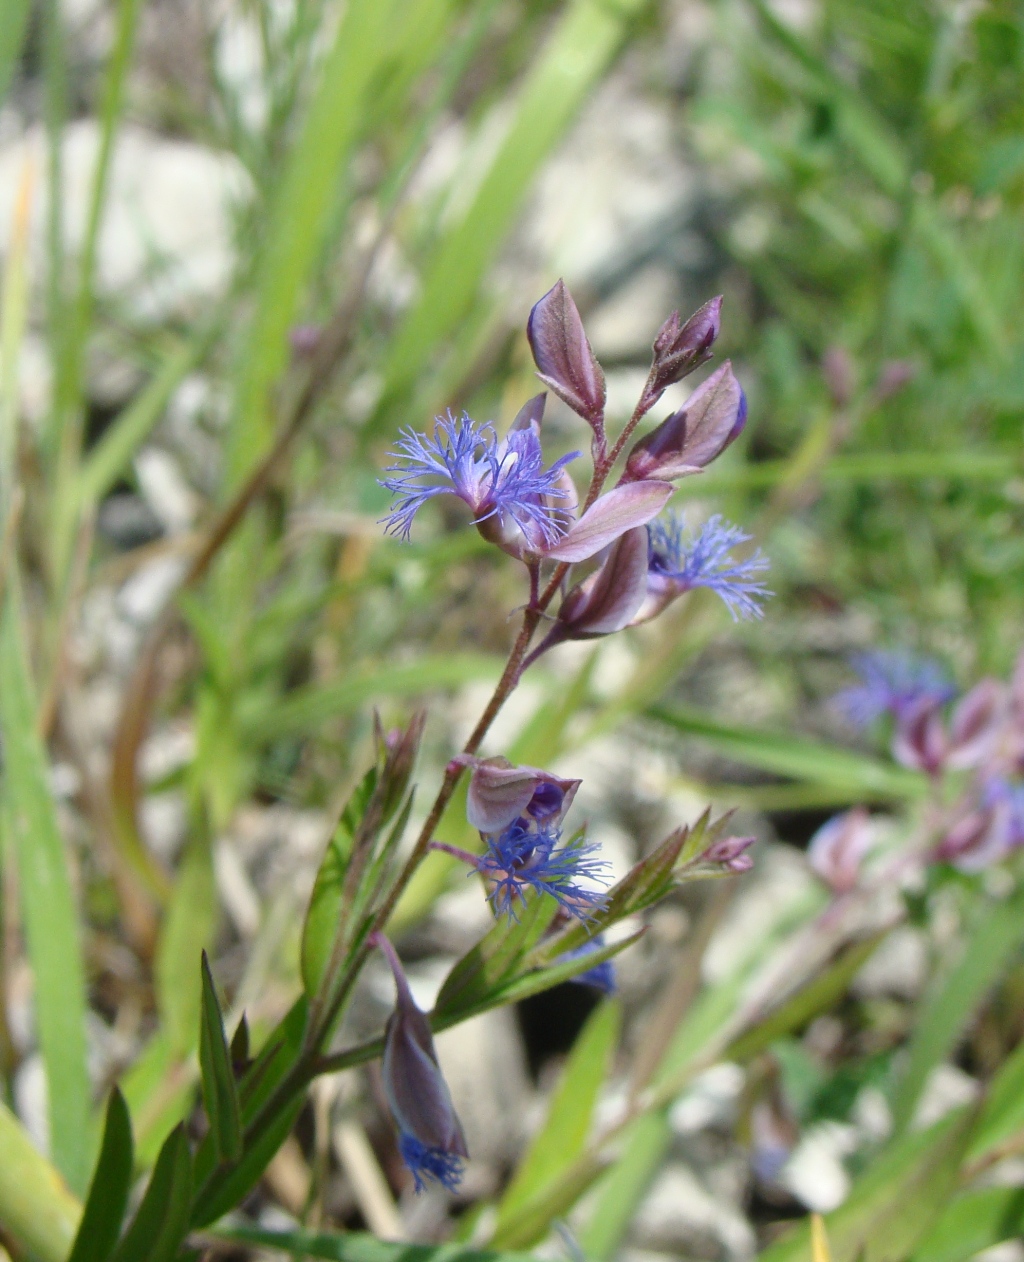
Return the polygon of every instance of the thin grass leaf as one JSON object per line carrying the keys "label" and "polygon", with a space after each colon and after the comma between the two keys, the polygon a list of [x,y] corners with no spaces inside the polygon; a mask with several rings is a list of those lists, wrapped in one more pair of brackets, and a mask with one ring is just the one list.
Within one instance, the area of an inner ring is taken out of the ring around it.
{"label": "thin grass leaf", "polygon": [[606,1262],[615,1255],[641,1202],[671,1146],[673,1135],[666,1111],[660,1110],[638,1118],[626,1132],[620,1156],[595,1189],[592,1214],[580,1234],[579,1241],[585,1257],[596,1262]]}
{"label": "thin grass leaf", "polygon": [[1024,1043],[1021,1043],[1003,1063],[988,1087],[980,1117],[973,1136],[967,1159],[971,1166],[1014,1139],[1024,1130]]}
{"label": "thin grass leaf", "polygon": [[224,1031],[223,1019],[205,949],[202,953],[202,1008],[200,1042],[200,1060],[203,1100],[219,1157],[224,1161],[236,1161],[242,1152],[242,1139],[239,1102],[230,1054]]}
{"label": "thin grass leaf", "polygon": [[386,365],[383,416],[390,400],[401,397],[414,382],[438,346],[444,344],[472,305],[482,278],[513,225],[539,167],[564,134],[588,94],[604,72],[621,43],[629,20],[643,7],[644,0],[622,0],[614,6],[597,0],[573,0],[533,65],[521,89],[511,125],[464,217],[444,235],[427,267],[420,296],[392,340]]}
{"label": "thin grass leaf", "polygon": [[647,712],[650,717],[686,735],[699,737],[722,755],[761,770],[846,791],[856,791],[868,798],[911,800],[919,798],[928,789],[924,776],[863,755],[800,737],[789,737],[751,727],[723,722],[703,712],[673,704],[652,706]]}
{"label": "thin grass leaf", "polygon": [[952,1052],[985,996],[1024,943],[1024,890],[1001,902],[986,902],[972,927],[963,956],[950,973],[930,992],[918,1017],[910,1043],[908,1061],[898,1083],[892,1103],[895,1128],[900,1133],[910,1124],[919,1098],[932,1069]]}
{"label": "thin grass leaf", "polygon": [[31,9],[30,0],[5,0],[0,21],[0,103],[6,96],[23,49],[28,29],[28,21]]}
{"label": "thin grass leaf", "polygon": [[252,1227],[221,1229],[213,1234],[227,1242],[274,1250],[297,1257],[325,1259],[329,1262],[533,1262],[532,1255],[479,1249],[457,1244],[429,1245],[383,1242],[365,1233],[347,1233],[338,1235],[316,1234],[300,1231],[274,1232]]}
{"label": "thin grass leaf", "polygon": [[74,1192],[85,1192],[92,1159],[91,1094],[86,1061],[85,1020],[85,979],[79,932],[79,919],[49,781],[49,762],[37,729],[37,710],[23,634],[20,591],[16,573],[9,575],[7,596],[0,620],[0,724],[3,734],[4,756],[3,780],[4,820],[13,838],[29,958],[35,982],[35,1011],[48,1088],[48,1111],[53,1159]]}
{"label": "thin grass leaf", "polygon": [[157,950],[156,969],[157,994],[162,1021],[175,1056],[181,1058],[193,1051],[198,1042],[203,984],[195,968],[195,961],[212,943],[218,915],[213,866],[209,843],[204,837],[194,837],[190,842],[176,879]]}
{"label": "thin grass leaf", "polygon": [[918,1244],[913,1254],[913,1262],[965,1262],[993,1246],[1018,1237],[1024,1232],[1024,1187],[989,1187],[963,1193],[955,1198],[938,1218],[929,1232]]}
{"label": "thin grass leaf", "polygon": [[25,1129],[4,1102],[0,1100],[0,1201],[3,1229],[12,1242],[43,1262],[66,1262],[82,1215],[82,1205],[69,1191],[59,1172],[42,1156]]}
{"label": "thin grass leaf", "polygon": [[[498,1207],[498,1217],[490,1244],[500,1249],[504,1243],[504,1232],[522,1210],[582,1155],[590,1132],[599,1092],[611,1070],[621,1024],[621,1006],[613,999],[598,1006],[590,1016],[575,1043],[551,1102],[545,1124],[532,1141]],[[536,1243],[549,1228],[548,1224],[538,1227],[534,1240],[522,1239],[524,1246]]]}
{"label": "thin grass leaf", "polygon": [[162,1148],[145,1194],[128,1229],[110,1258],[110,1262],[172,1262],[188,1230],[188,1218],[193,1186],[192,1158],[184,1126],[179,1125],[169,1135]]}
{"label": "thin grass leaf", "polygon": [[130,1116],[122,1094],[115,1085],[109,1098],[100,1153],[74,1244],[67,1262],[106,1262],[118,1239],[128,1200],[132,1177],[134,1152]]}

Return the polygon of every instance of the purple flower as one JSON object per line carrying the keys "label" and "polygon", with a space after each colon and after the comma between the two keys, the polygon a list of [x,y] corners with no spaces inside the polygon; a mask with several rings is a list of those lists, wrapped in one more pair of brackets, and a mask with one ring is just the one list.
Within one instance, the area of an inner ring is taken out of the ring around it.
{"label": "purple flower", "polygon": [[[590,968],[573,976],[569,981],[575,984],[587,985],[608,995],[614,994],[617,988],[615,970],[612,960],[604,960]],[[583,959],[599,951],[606,945],[603,935],[598,934],[589,941],[561,956],[557,962],[562,963],[578,959]]]}
{"label": "purple flower", "polygon": [[636,620],[645,622],[677,596],[698,587],[709,588],[720,596],[734,620],[762,617],[762,602],[772,594],[760,577],[769,567],[769,561],[760,550],[744,560],[735,560],[732,549],[749,541],[751,537],[715,514],[696,533],[686,531],[682,516],[671,514],[667,518],[648,525],[648,601]]}
{"label": "purple flower", "polygon": [[496,913],[516,919],[516,903],[524,904],[529,890],[552,895],[567,913],[583,920],[604,902],[601,892],[578,883],[581,878],[607,883],[608,864],[597,856],[599,845],[587,842],[582,832],[561,846],[561,829],[556,825],[543,823],[521,816],[500,834],[485,835],[486,851],[473,859],[477,869],[492,885],[489,898]]}
{"label": "purple flower", "polygon": [[1024,847],[1024,784],[1011,782],[1003,777],[994,777],[985,784],[983,799],[986,806],[996,808],[1004,813],[1006,824],[1006,846],[1011,849]]}
{"label": "purple flower", "polygon": [[538,768],[514,765],[503,757],[485,758],[462,754],[453,759],[453,765],[472,767],[467,799],[467,816],[471,825],[483,834],[500,833],[521,816],[527,816],[538,822],[558,825],[571,804],[581,781],[558,777]]}
{"label": "purple flower", "polygon": [[545,469],[538,432],[531,426],[515,430],[500,442],[491,424],[478,425],[465,414],[456,419],[450,414],[437,420],[433,436],[405,428],[393,455],[398,462],[385,470],[396,475],[379,481],[396,498],[385,520],[387,532],[408,538],[416,514],[427,501],[439,495],[457,495],[471,508],[476,526],[496,518],[498,526],[510,523],[519,529],[532,548],[551,544],[563,534],[571,515],[549,501],[568,499],[568,493],[560,483],[563,467],[580,453],[569,453]]}
{"label": "purple flower", "polygon": [[933,707],[941,706],[953,697],[955,691],[941,665],[932,659],[899,652],[875,650],[858,654],[851,658],[850,664],[861,680],[860,684],[845,688],[834,697],[833,703],[850,722],[860,728],[867,728],[882,715],[889,714],[899,720],[906,718],[924,702]]}
{"label": "purple flower", "polygon": [[392,970],[396,987],[396,1006],[386,1026],[382,1070],[383,1083],[390,1110],[399,1132],[398,1151],[414,1178],[416,1190],[421,1191],[428,1180],[436,1181],[453,1191],[461,1180],[464,1158],[468,1155],[464,1135],[439,1065],[428,1020],[415,1002],[397,954],[389,941],[381,934],[375,934],[371,940],[384,954]]}

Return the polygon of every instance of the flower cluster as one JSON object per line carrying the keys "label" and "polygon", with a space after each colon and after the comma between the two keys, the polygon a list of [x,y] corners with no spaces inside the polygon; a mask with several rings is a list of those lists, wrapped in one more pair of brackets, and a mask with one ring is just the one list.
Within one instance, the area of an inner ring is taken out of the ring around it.
{"label": "flower cluster", "polygon": [[[923,773],[932,781],[939,810],[927,854],[931,862],[951,864],[963,872],[978,872],[1024,848],[1024,652],[1009,683],[986,677],[958,699],[944,669],[932,660],[901,653],[881,652],[857,656],[851,663],[861,681],[833,698],[837,708],[856,726],[863,727],[886,715],[892,719],[890,748],[893,758],[906,768]],[[857,884],[863,861],[874,845],[874,824],[860,807],[828,822],[812,841],[809,852],[810,864],[836,894],[846,893]]]}
{"label": "flower cluster", "polygon": [[[573,300],[561,281],[534,306],[526,329],[541,381],[591,426],[595,473],[583,503],[567,467],[580,453],[572,452],[546,464],[541,441],[546,395],[537,395],[525,404],[502,439],[491,424],[478,424],[465,415],[437,418],[432,433],[404,430],[381,483],[394,498],[385,522],[388,532],[408,539],[417,514],[430,500],[449,495],[464,501],[480,534],[528,566],[535,596],[542,565],[554,566],[564,595],[553,623],[529,660],[562,641],[600,637],[652,619],[679,596],[702,586],[718,593],[734,618],[758,618],[770,593],[762,578],[769,564],[760,552],[736,555],[751,539],[716,515],[695,532],[686,532],[679,516],[657,520],[681,478],[700,473],[743,432],[747,415],[746,397],[727,361],[695,389],[685,403],[626,451],[619,483],[607,490],[604,485],[629,434],[657,402],[664,390],[708,360],[719,331],[721,298],[714,298],[684,323],[675,312],[657,335],[650,374],[628,428],[611,451],[604,429],[605,384]],[[590,563],[590,571],[574,584],[572,568]]]}
{"label": "flower cluster", "polygon": [[[715,516],[694,530],[671,512],[659,520],[680,478],[700,473],[740,435],[746,423],[747,401],[728,361],[707,377],[680,407],[628,447],[632,434],[665,391],[709,359],[720,328],[721,298],[714,298],[685,322],[674,312],[656,336],[651,369],[632,418],[613,444],[605,433],[605,380],[571,296],[561,280],[533,307],[526,331],[540,378],[590,429],[594,472],[582,496],[568,470],[578,451],[546,461],[542,441],[546,393],[528,399],[504,435],[466,415],[438,417],[431,432],[403,429],[381,483],[393,496],[385,530],[407,540],[420,510],[432,500],[450,496],[465,504],[480,535],[526,565],[531,587],[520,636],[504,677],[512,688],[533,660],[559,642],[602,637],[655,618],[676,598],[701,587],[717,593],[735,619],[760,617],[769,591],[764,582],[767,561],[744,532]],[[720,826],[702,831],[681,860],[690,830],[679,829],[632,875],[635,903],[618,886],[609,893],[609,866],[583,830],[568,833],[562,826],[581,782],[500,758],[478,758],[475,739],[449,766],[448,785],[468,769],[467,818],[481,838],[476,854],[429,838],[429,847],[453,854],[482,879],[494,915],[514,922],[537,897],[551,897],[574,945],[557,962],[578,965],[573,979],[608,993],[615,989],[614,971],[601,930],[649,902],[650,889],[669,889],[677,859],[689,875],[718,876],[747,871],[751,838],[722,837]],[[385,1034],[384,1085],[399,1135],[399,1151],[419,1190],[429,1179],[454,1189],[467,1149],[431,1040],[429,1020],[416,1006],[391,943],[376,935],[394,973],[398,1001]],[[606,486],[618,466],[618,481]]]}

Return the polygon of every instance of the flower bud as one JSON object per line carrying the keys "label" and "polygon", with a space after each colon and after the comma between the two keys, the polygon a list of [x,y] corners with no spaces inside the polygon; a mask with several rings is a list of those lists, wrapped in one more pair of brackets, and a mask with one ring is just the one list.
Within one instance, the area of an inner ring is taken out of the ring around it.
{"label": "flower bud", "polygon": [[597,429],[602,426],[606,392],[604,375],[587,339],[578,310],[563,281],[559,280],[554,287],[535,304],[528,319],[527,334],[540,379],[570,407]]}
{"label": "flower bud", "polygon": [[646,531],[642,528],[634,528],[621,535],[611,548],[601,567],[568,593],[558,614],[558,624],[563,630],[563,639],[586,639],[613,633],[630,624],[640,609],[647,594],[648,548]]}
{"label": "flower bud", "polygon": [[814,834],[808,849],[808,860],[812,869],[838,896],[847,893],[857,885],[862,862],[872,843],[872,830],[868,813],[862,808],[857,808],[833,817]]}
{"label": "flower bud", "polygon": [[474,828],[485,834],[500,833],[521,816],[526,815],[538,822],[558,824],[569,808],[581,782],[577,779],[564,779],[532,766],[517,766],[502,757],[484,759],[469,755],[460,755],[452,761],[457,765],[472,767],[467,800],[467,818]]}
{"label": "flower bud", "polygon": [[650,374],[644,395],[644,402],[648,408],[653,405],[668,386],[679,381],[711,357],[711,346],[719,334],[722,295],[708,301],[680,327],[678,310],[672,314],[660,329],[653,345],[654,355]]}
{"label": "flower bud", "polygon": [[701,856],[701,863],[719,866],[726,874],[740,874],[748,871],[753,867],[754,861],[747,851],[755,843],[756,837],[727,837],[713,842]]}
{"label": "flower bud", "polygon": [[945,766],[948,749],[947,739],[939,706],[933,699],[925,697],[898,718],[892,744],[892,752],[895,759],[906,767],[922,771],[933,777],[938,776]]}
{"label": "flower bud", "polygon": [[1003,709],[1004,692],[997,680],[989,678],[981,681],[958,702],[950,716],[950,734],[948,764],[951,768],[962,769],[977,766],[992,752],[999,735],[999,724]]}
{"label": "flower bud", "polygon": [[965,872],[977,872],[1002,859],[1008,851],[1008,813],[996,805],[968,812],[950,828],[934,852],[935,859],[950,863]]}
{"label": "flower bud", "polygon": [[378,784],[381,803],[381,817],[386,820],[398,809],[408,789],[426,720],[426,711],[416,711],[404,733],[400,728],[381,737],[378,728],[378,740],[383,746],[384,755]]}
{"label": "flower bud", "polygon": [[393,1119],[399,1131],[399,1150],[404,1162],[413,1175],[417,1192],[423,1190],[426,1180],[433,1179],[453,1191],[462,1177],[462,1159],[468,1156],[464,1135],[438,1062],[429,1022],[414,1000],[396,952],[390,942],[381,934],[375,934],[372,940],[383,952],[392,970],[397,990],[396,1007],[386,1025],[382,1069],[384,1090]]}
{"label": "flower bud", "polygon": [[696,389],[681,409],[674,413],[634,446],[628,458],[621,482],[630,483],[648,479],[670,480],[699,472],[716,458],[743,430],[747,413],[746,398],[727,361]]}

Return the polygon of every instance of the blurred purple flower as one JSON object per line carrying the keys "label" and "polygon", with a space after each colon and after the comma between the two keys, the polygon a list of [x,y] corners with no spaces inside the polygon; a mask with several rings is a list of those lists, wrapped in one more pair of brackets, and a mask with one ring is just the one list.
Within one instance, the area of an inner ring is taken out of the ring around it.
{"label": "blurred purple flower", "polygon": [[903,720],[924,701],[939,707],[956,695],[943,666],[932,659],[899,652],[876,650],[857,654],[851,658],[850,665],[860,678],[861,683],[840,691],[833,699],[833,704],[851,723],[860,728],[866,728],[885,713]]}
{"label": "blurred purple flower", "polygon": [[861,806],[833,817],[817,830],[810,842],[807,853],[810,866],[837,896],[847,893],[855,887],[859,879],[862,863],[873,842],[873,830],[868,812]]}
{"label": "blurred purple flower", "polygon": [[412,1174],[417,1192],[423,1190],[427,1180],[433,1180],[454,1191],[461,1179],[464,1159],[468,1155],[464,1135],[439,1065],[428,1020],[416,1004],[394,947],[383,934],[377,933],[370,939],[385,955],[393,974],[396,987],[396,1007],[386,1025],[382,1070],[383,1085],[391,1113],[399,1132],[398,1148],[403,1161]]}
{"label": "blurred purple flower", "polygon": [[527,325],[527,335],[538,371],[537,376],[571,408],[588,421],[596,433],[602,433],[606,389],[604,375],[587,339],[578,310],[564,282],[560,279],[532,308]]}
{"label": "blurred purple flower", "polygon": [[[608,995],[614,994],[617,988],[615,970],[612,960],[605,960],[570,978],[570,982],[589,986]],[[583,959],[598,952],[606,945],[603,935],[598,934],[588,942],[560,957],[557,963],[564,963],[572,960]]]}
{"label": "blurred purple flower", "polygon": [[760,577],[771,564],[759,549],[750,557],[738,561],[731,555],[732,549],[749,541],[751,536],[714,514],[696,533],[686,531],[681,515],[671,514],[667,518],[648,525],[649,548],[648,565],[648,608],[642,609],[638,621],[647,620],[677,596],[698,587],[705,587],[719,594],[734,620],[762,617],[762,602],[772,594]]}
{"label": "blurred purple flower", "polygon": [[567,454],[545,469],[538,431],[531,426],[515,430],[500,442],[491,424],[478,425],[465,414],[456,419],[451,414],[437,419],[433,436],[405,428],[393,455],[398,462],[385,471],[397,475],[379,480],[397,498],[385,520],[387,532],[408,538],[416,513],[428,500],[441,495],[456,495],[470,507],[477,525],[494,518],[509,519],[535,545],[552,544],[564,533],[571,515],[549,501],[569,498],[560,483],[564,466],[580,453]]}

